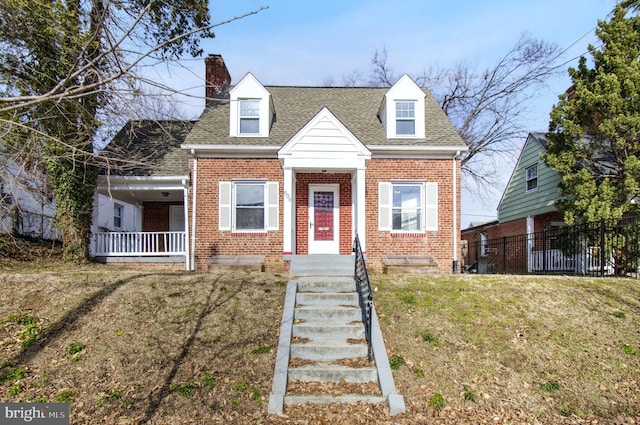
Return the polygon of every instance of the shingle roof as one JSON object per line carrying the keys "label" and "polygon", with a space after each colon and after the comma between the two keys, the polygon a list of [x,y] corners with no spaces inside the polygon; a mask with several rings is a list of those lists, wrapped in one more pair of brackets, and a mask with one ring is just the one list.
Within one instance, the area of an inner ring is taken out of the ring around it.
{"label": "shingle roof", "polygon": [[453,126],[429,91],[425,89],[425,123],[426,135],[425,139],[387,139],[384,128],[377,116],[380,105],[388,88],[329,87],[299,87],[265,86],[271,95],[276,115],[268,138],[252,137],[229,137],[229,97],[211,100],[185,141],[187,145],[267,145],[282,146],[289,140],[325,106],[361,141],[368,146],[410,145],[419,146],[466,146]]}
{"label": "shingle roof", "polygon": [[188,152],[179,148],[194,125],[194,121],[176,120],[134,120],[127,123],[117,134],[105,149],[109,156],[117,159],[112,162],[113,168],[104,170],[103,174],[109,173],[125,176],[180,176],[189,174]]}

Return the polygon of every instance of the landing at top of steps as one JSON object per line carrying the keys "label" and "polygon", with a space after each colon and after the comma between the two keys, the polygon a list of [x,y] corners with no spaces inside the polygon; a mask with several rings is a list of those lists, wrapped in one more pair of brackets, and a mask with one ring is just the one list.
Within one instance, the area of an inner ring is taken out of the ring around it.
{"label": "landing at top of steps", "polygon": [[355,257],[348,255],[338,255],[325,254],[321,255],[295,255],[291,257],[289,272],[291,276],[353,276],[355,264]]}

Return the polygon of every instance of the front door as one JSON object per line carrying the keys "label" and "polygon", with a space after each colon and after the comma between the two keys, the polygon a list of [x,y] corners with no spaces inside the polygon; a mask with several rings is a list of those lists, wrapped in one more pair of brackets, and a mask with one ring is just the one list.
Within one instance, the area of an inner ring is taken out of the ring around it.
{"label": "front door", "polygon": [[309,185],[309,211],[308,254],[339,254],[339,184],[333,185]]}
{"label": "front door", "polygon": [[169,231],[184,231],[185,227],[184,206],[182,205],[172,205],[168,208],[170,208],[170,212]]}

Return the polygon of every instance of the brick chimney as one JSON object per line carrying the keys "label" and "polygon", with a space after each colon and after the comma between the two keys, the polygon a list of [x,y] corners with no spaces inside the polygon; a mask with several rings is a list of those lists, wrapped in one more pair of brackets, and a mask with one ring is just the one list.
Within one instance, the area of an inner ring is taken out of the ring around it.
{"label": "brick chimney", "polygon": [[217,54],[211,54],[205,58],[205,71],[206,89],[205,94],[207,103],[222,91],[227,86],[231,83],[231,77],[227,68],[221,55]]}

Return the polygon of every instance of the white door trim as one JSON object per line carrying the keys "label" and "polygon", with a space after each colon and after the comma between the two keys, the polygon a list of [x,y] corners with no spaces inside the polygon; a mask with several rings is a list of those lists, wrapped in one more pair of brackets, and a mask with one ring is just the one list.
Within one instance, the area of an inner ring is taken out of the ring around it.
{"label": "white door trim", "polygon": [[[338,254],[340,241],[339,238],[340,233],[339,224],[340,207],[339,203],[340,195],[340,184],[309,184],[309,203],[308,226],[308,252],[310,255],[315,254]],[[314,219],[315,212],[314,205],[314,192],[333,192],[333,224],[334,238],[330,241],[316,241],[314,237],[315,224]]]}

